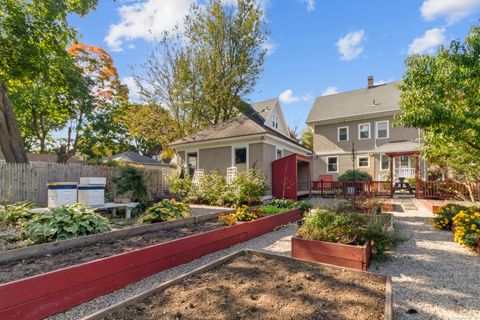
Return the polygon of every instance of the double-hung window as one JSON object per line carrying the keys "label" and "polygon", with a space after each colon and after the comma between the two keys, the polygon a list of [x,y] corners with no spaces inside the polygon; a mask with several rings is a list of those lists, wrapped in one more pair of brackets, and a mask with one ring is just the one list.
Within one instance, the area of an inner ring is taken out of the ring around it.
{"label": "double-hung window", "polygon": [[343,127],[338,127],[337,132],[337,140],[340,142],[344,141],[348,141],[349,139],[349,127],[347,126]]}
{"label": "double-hung window", "polygon": [[383,154],[383,155],[380,156],[380,170],[382,171],[386,171],[390,169],[390,160],[389,156]]}
{"label": "double-hung window", "polygon": [[379,139],[384,139],[389,138],[389,121],[387,120],[383,121],[380,121],[376,122],[376,138]]}
{"label": "double-hung window", "polygon": [[338,162],[338,157],[334,156],[336,157],[327,157],[326,161],[327,163],[327,172],[330,173],[336,173],[339,171]]}
{"label": "double-hung window", "polygon": [[363,140],[370,139],[371,137],[371,128],[370,123],[364,123],[358,125],[358,136],[359,140]]}
{"label": "double-hung window", "polygon": [[358,156],[357,160],[357,164],[358,168],[364,168],[369,167],[369,157],[367,156]]}

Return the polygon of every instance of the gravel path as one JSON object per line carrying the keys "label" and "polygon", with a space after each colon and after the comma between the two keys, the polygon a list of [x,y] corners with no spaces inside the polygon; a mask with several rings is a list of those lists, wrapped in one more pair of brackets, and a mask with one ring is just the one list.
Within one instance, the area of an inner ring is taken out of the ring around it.
{"label": "gravel path", "polygon": [[[480,319],[480,255],[473,253],[453,242],[453,234],[447,231],[441,232],[434,229],[430,224],[431,215],[423,206],[421,202],[414,202],[419,210],[395,213],[396,227],[400,235],[405,241],[399,244],[390,261],[382,263],[373,262],[368,271],[391,275],[393,284],[395,319],[400,320],[448,319],[463,320]],[[247,248],[290,256],[290,238],[295,232],[295,223],[282,229],[265,235],[216,253],[208,255],[192,262],[157,274],[105,296],[93,300],[61,314],[51,317],[51,319],[77,319],[125,299],[236,251]]]}
{"label": "gravel path", "polygon": [[391,275],[393,282],[395,320],[407,319],[417,320],[422,319],[446,319],[467,320],[480,319],[480,255],[473,253],[453,242],[453,234],[448,231],[436,231],[430,223],[432,214],[425,210],[421,201],[415,201],[418,210],[395,213],[396,229],[401,237],[407,241],[399,244],[390,261],[385,263],[374,263],[370,266],[369,271]]}

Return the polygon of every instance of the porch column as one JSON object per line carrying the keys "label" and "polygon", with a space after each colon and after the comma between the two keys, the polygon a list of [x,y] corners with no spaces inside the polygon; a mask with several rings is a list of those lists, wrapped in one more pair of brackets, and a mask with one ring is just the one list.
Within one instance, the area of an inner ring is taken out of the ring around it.
{"label": "porch column", "polygon": [[390,177],[391,187],[390,194],[393,199],[394,189],[394,167],[393,169],[394,161],[394,157],[390,155],[388,155],[389,157],[389,161]]}
{"label": "porch column", "polygon": [[419,199],[420,183],[420,156],[421,155],[417,154],[415,156],[416,161],[415,170],[416,181],[415,192],[415,198]]}

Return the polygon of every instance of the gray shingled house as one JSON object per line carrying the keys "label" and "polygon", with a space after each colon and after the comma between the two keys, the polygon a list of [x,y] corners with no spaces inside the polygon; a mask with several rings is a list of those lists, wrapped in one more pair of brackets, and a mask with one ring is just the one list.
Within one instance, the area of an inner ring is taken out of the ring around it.
{"label": "gray shingled house", "polygon": [[[396,82],[374,86],[373,77],[369,77],[367,87],[361,89],[325,96],[321,96],[316,99],[307,119],[307,124],[313,128],[314,132],[313,146],[315,155],[312,160],[314,181],[321,178],[336,180],[338,176],[347,170],[355,168],[369,173],[373,179],[383,181],[389,179],[391,164],[395,182],[399,178],[415,178],[416,155],[421,144],[421,131],[415,128],[406,128],[402,126],[394,126],[395,116],[401,113],[400,104],[400,91]],[[420,161],[420,176],[425,179],[426,169],[425,161]]]}
{"label": "gray shingled house", "polygon": [[176,150],[179,164],[183,165],[188,168],[187,172],[192,175],[198,168],[208,172],[216,170],[226,177],[229,168],[235,168],[239,172],[252,168],[261,169],[267,177],[267,183],[271,186],[272,177],[271,168],[272,161],[294,153],[305,155],[312,153],[290,137],[287,125],[278,99],[272,99],[251,104],[245,112],[229,120],[173,142],[170,146]]}

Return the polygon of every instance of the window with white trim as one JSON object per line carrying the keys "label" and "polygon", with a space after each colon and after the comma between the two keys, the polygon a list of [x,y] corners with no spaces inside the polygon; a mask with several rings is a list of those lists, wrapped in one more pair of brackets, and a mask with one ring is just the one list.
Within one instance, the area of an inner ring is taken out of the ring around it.
{"label": "window with white trim", "polygon": [[349,127],[347,126],[343,127],[338,127],[337,130],[337,140],[340,142],[344,141],[348,141],[349,139]]}
{"label": "window with white trim", "polygon": [[376,122],[376,138],[379,139],[384,139],[389,138],[389,121],[387,120],[383,121],[380,121]]}
{"label": "window with white trim", "polygon": [[327,172],[330,173],[335,173],[339,171],[338,161],[338,157],[334,156],[336,157],[327,157]]}
{"label": "window with white trim", "polygon": [[380,157],[380,170],[383,171],[388,171],[390,168],[390,157],[384,154],[383,153]]}
{"label": "window with white trim", "polygon": [[283,149],[276,149],[276,159],[279,159],[283,157]]}
{"label": "window with white trim", "polygon": [[357,164],[358,168],[364,168],[369,167],[369,157],[367,156],[358,156],[357,159]]}
{"label": "window with white trim", "polygon": [[276,129],[278,129],[279,117],[275,115],[273,115],[272,118],[272,127]]}
{"label": "window with white trim", "polygon": [[371,127],[370,123],[364,123],[358,125],[358,135],[359,140],[363,140],[370,139],[371,137]]}

